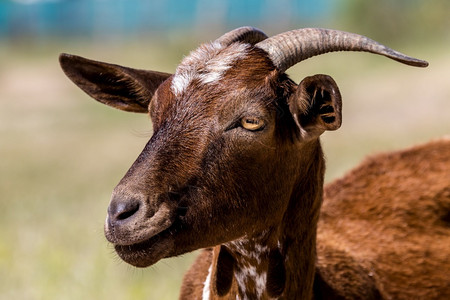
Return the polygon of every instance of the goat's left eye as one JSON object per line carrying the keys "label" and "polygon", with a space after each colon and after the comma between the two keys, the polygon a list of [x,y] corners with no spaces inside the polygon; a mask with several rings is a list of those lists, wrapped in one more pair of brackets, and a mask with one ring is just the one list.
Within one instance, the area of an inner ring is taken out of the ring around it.
{"label": "goat's left eye", "polygon": [[245,117],[241,119],[241,124],[243,128],[247,130],[254,131],[260,130],[264,128],[265,123],[262,119],[254,117]]}

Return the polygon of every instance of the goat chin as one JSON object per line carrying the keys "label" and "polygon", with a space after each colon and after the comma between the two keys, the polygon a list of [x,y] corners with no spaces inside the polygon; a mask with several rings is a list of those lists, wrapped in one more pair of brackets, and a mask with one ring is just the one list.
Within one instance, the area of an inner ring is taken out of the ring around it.
{"label": "goat chin", "polygon": [[117,245],[113,247],[121,259],[130,264],[136,267],[144,268],[152,265],[164,258],[170,256],[171,249],[175,248],[174,247],[174,241],[169,231],[164,231],[159,234],[145,241],[135,244],[123,246],[124,245]]}

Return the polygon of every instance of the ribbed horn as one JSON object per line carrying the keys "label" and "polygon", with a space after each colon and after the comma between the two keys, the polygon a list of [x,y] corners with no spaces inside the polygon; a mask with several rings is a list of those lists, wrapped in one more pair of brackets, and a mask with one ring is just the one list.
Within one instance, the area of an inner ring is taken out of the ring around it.
{"label": "ribbed horn", "polygon": [[246,27],[241,27],[224,34],[215,41],[223,45],[229,45],[233,43],[241,41],[249,43],[253,45],[266,39],[267,35],[259,29],[248,26],[244,26]]}
{"label": "ribbed horn", "polygon": [[311,57],[318,55],[336,51],[362,51],[382,55],[402,63],[413,66],[422,67],[428,66],[428,62],[407,56],[366,37],[356,34],[336,30],[312,28],[306,28],[285,32],[259,42],[256,46],[266,51],[276,67],[283,72],[298,63]]}

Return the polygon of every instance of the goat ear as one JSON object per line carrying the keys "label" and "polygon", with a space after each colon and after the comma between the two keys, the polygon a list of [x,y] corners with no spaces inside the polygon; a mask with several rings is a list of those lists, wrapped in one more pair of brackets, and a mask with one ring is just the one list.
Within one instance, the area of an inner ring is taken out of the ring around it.
{"label": "goat ear", "polygon": [[172,75],[170,74],[153,71],[139,70],[92,60],[73,55],[65,54],[61,54],[59,58],[60,64],[65,74],[80,88],[96,100],[102,103],[124,111],[148,113],[148,105],[152,97],[159,85]]}
{"label": "goat ear", "polygon": [[333,79],[329,76],[320,74],[304,78],[298,86],[296,92],[289,98],[289,108],[294,119],[300,130],[301,139],[307,140],[318,137],[326,130],[336,130],[341,126],[342,116],[341,112],[342,106],[341,95],[337,85]]}

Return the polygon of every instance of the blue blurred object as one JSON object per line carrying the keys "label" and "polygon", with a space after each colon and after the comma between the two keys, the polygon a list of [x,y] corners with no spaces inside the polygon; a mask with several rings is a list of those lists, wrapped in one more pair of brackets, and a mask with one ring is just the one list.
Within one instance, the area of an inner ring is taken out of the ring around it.
{"label": "blue blurred object", "polygon": [[105,35],[124,36],[154,31],[159,33],[175,29],[195,28],[208,30],[209,26],[218,27],[232,27],[247,24],[256,26],[264,24],[286,25],[297,24],[302,21],[326,17],[333,5],[331,0],[268,0],[264,1],[256,0],[157,0],[151,1],[139,0],[13,0],[0,1],[0,37],[14,37],[30,36],[35,37],[58,36],[80,36]]}

